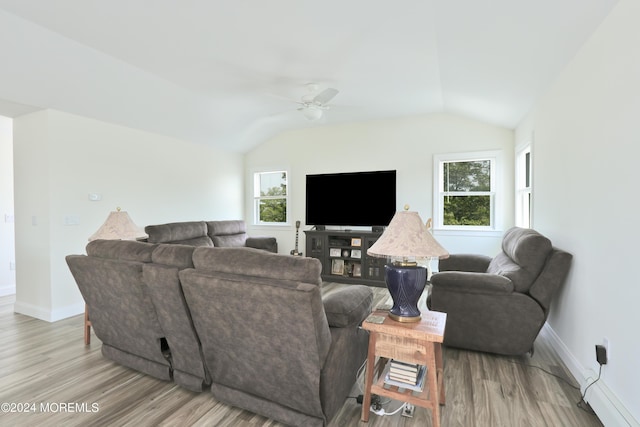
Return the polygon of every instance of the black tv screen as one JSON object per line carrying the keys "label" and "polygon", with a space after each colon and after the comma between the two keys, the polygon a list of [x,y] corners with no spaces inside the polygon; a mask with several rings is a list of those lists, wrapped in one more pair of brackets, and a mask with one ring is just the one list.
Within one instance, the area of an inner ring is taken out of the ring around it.
{"label": "black tv screen", "polygon": [[306,175],[306,225],[355,226],[387,226],[396,212],[396,171],[392,170],[382,171],[325,174]]}

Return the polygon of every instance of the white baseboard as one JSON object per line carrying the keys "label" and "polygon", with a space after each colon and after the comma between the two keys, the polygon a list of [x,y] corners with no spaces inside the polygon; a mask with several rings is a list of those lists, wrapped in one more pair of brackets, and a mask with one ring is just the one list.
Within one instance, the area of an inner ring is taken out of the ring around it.
{"label": "white baseboard", "polygon": [[49,322],[53,322],[84,313],[85,306],[84,302],[68,306],[53,310],[46,308],[18,301],[14,302],[14,312],[22,314]]}
{"label": "white baseboard", "polygon": [[[621,426],[640,427],[640,422],[638,422],[608,387],[605,381],[602,379],[589,388],[585,399],[596,413],[598,417],[604,426]],[[582,394],[584,391],[585,387],[597,378],[597,373],[589,369],[585,369],[572,354],[564,343],[551,327],[546,322],[541,331],[541,332],[549,341],[556,352],[575,378],[580,384]]]}
{"label": "white baseboard", "polygon": [[0,286],[0,297],[9,295],[13,295],[16,293],[16,289],[15,285],[8,285],[4,286]]}

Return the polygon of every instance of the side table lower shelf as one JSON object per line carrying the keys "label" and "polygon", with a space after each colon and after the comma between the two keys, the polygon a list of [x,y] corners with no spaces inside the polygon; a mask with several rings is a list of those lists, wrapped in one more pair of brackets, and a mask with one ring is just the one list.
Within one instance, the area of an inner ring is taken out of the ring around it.
{"label": "side table lower shelf", "polygon": [[[431,387],[427,383],[428,379],[425,379],[425,385],[420,392],[405,388],[403,389],[395,385],[390,385],[385,383],[385,379],[383,373],[386,365],[390,360],[381,357],[377,360],[375,369],[377,381],[371,385],[371,393],[376,395],[398,400],[418,406],[433,410],[432,400],[430,396]],[[436,374],[437,388],[440,392],[438,402],[441,406],[445,404],[445,393],[443,379],[443,369],[436,368]]]}
{"label": "side table lower shelf", "polygon": [[[363,322],[363,328],[370,332],[364,395],[361,420],[368,423],[370,413],[371,395],[375,394],[408,403],[431,410],[434,427],[440,427],[440,406],[445,404],[444,377],[442,347],[446,317],[445,313],[433,312],[423,313],[421,321],[414,323],[407,323],[397,322],[389,318],[385,312],[375,312],[375,316],[386,316],[382,324]],[[422,391],[416,391],[406,388],[402,389],[398,386],[386,384],[384,376],[385,367],[391,358],[410,363],[423,365],[427,368]]]}

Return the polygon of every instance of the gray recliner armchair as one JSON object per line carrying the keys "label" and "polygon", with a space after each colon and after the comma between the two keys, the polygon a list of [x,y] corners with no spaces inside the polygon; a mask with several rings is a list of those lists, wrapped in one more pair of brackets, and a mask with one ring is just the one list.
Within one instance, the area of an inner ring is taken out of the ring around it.
{"label": "gray recliner armchair", "polygon": [[519,355],[533,350],[533,343],[547,318],[553,297],[566,278],[571,264],[572,255],[553,246],[549,239],[532,229],[513,227],[505,233],[502,244],[502,252],[493,258],[480,255],[457,254],[439,262],[439,272],[434,274],[431,279],[432,288],[428,303],[430,309],[448,313],[444,344],[449,346],[507,355]]}

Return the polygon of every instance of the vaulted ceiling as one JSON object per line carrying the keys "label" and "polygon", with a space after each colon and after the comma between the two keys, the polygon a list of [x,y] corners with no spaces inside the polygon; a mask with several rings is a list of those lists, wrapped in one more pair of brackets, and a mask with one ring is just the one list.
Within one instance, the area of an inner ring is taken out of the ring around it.
{"label": "vaulted ceiling", "polygon": [[[13,117],[42,108],[51,108],[122,125],[242,152],[285,129],[441,112],[461,115],[513,129],[610,11],[618,0],[335,0],[316,1],[304,0],[153,0],[0,0],[0,115]],[[321,89],[332,87],[340,91],[320,121],[308,121],[296,108],[311,81]]]}

